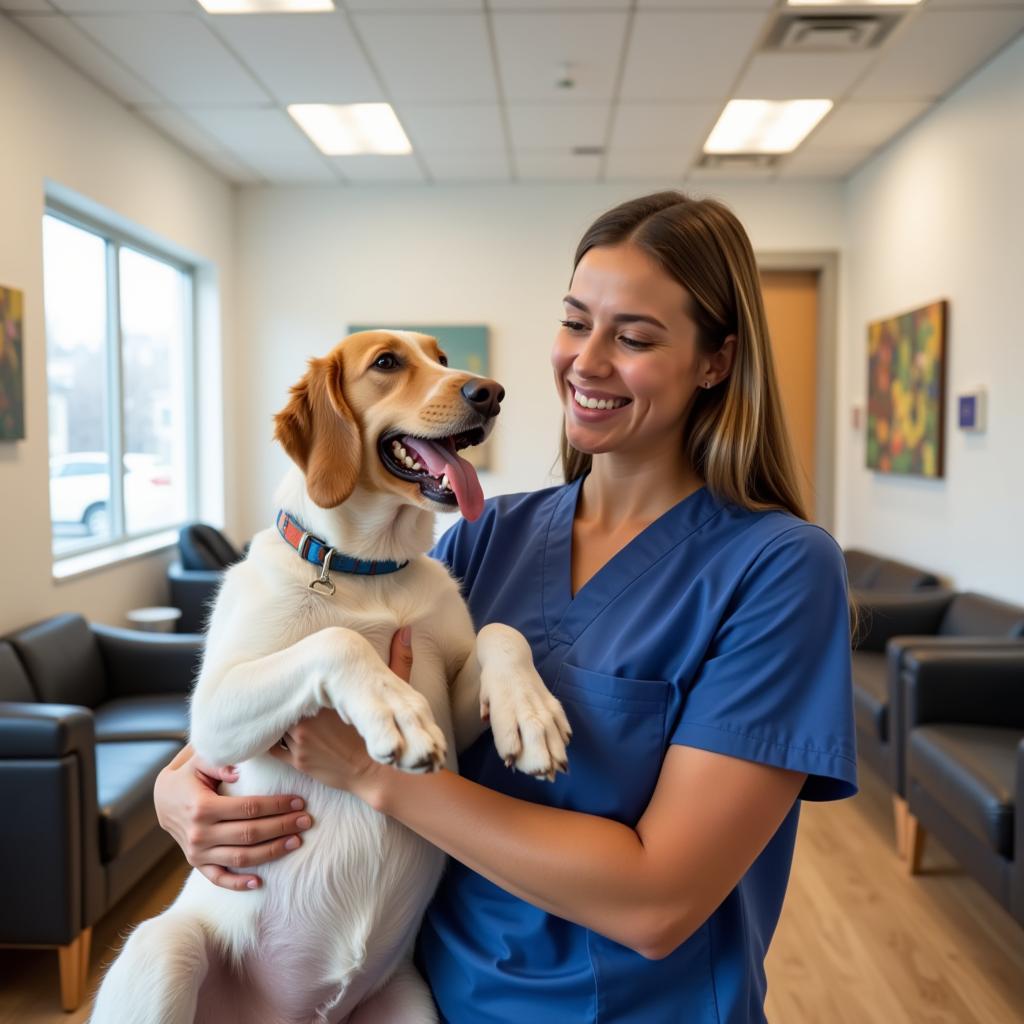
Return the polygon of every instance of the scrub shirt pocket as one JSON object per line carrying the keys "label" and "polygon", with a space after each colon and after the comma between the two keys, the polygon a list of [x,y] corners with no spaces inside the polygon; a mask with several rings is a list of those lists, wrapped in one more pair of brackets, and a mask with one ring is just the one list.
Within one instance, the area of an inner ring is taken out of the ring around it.
{"label": "scrub shirt pocket", "polygon": [[571,809],[613,819],[634,826],[644,812],[658,779],[666,748],[666,715],[672,685],[662,680],[644,680],[608,675],[563,662],[552,691],[561,702],[574,732],[568,750],[572,789]]}

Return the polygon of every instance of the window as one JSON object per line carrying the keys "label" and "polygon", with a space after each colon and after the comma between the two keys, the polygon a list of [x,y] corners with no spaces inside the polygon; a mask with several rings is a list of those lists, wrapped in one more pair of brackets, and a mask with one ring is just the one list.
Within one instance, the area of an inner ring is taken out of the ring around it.
{"label": "window", "polygon": [[167,530],[195,516],[193,350],[193,269],[110,229],[99,227],[53,206],[44,215],[43,240],[49,406],[50,499],[54,559]]}

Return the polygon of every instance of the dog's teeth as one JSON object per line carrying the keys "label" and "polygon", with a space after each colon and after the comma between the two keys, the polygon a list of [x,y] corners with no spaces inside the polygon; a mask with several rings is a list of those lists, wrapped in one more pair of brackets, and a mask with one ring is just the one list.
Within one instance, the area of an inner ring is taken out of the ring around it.
{"label": "dog's teeth", "polygon": [[421,468],[423,468],[421,464],[417,461],[415,461],[412,466],[413,469],[418,471],[423,469]]}
{"label": "dog's teeth", "polygon": [[409,456],[405,456],[403,460],[405,465],[409,468],[413,468],[414,464],[414,460]]}
{"label": "dog's teeth", "polygon": [[441,489],[450,489],[450,484],[448,480],[447,474],[443,474],[441,480]]}

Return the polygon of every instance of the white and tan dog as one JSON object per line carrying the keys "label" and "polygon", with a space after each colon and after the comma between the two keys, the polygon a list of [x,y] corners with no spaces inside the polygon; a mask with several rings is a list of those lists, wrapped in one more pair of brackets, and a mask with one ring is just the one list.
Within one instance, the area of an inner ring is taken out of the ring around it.
{"label": "white and tan dog", "polygon": [[[456,450],[485,439],[503,394],[497,383],[449,368],[434,338],[409,332],[373,331],[348,336],[326,358],[314,359],[275,422],[275,435],[295,463],[278,492],[281,509],[327,547],[357,560],[409,562],[386,575],[322,573],[272,528],[255,536],[246,560],[229,570],[214,607],[202,671],[192,700],[191,742],[209,763],[239,765],[239,781],[223,788],[234,795],[297,793],[305,798],[316,822],[297,852],[256,869],[265,884],[245,893],[223,890],[194,870],[172,907],[136,928],[101,985],[92,1018],[94,1024],[422,1024],[437,1020],[429,992],[411,965],[411,946],[445,859],[436,848],[347,793],[326,787],[266,754],[297,721],[330,707],[358,730],[375,760],[413,771],[456,766],[454,752],[478,737],[488,712],[498,752],[520,771],[551,778],[566,766],[567,719],[533,667],[529,646],[517,631],[492,623],[476,634],[455,582],[441,564],[425,556],[433,535],[434,509],[458,506],[469,519],[480,515],[483,499],[474,469]],[[414,658],[411,686],[392,673],[386,662],[390,638],[402,626],[411,626]]]}

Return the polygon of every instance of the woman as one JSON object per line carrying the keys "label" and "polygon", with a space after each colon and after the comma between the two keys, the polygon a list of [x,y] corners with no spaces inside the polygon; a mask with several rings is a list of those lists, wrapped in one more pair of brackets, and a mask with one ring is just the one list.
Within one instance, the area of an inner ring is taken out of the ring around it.
{"label": "woman", "polygon": [[[359,737],[328,711],[295,727],[277,755],[327,784],[349,790],[445,850],[453,858],[421,929],[417,959],[446,1021],[746,1022],[764,1020],[764,957],[782,906],[802,799],[836,799],[856,792],[851,700],[849,616],[842,554],[828,533],[804,520],[780,405],[753,253],[743,228],[724,206],[668,191],[628,202],[599,217],[581,241],[551,362],[565,414],[562,450],[565,486],[492,500],[477,523],[458,522],[434,551],[460,579],[476,624],[502,620],[524,632],[540,673],[564,705],[574,730],[568,774],[552,784],[508,771],[485,735],[460,758],[461,774],[407,775],[371,762]],[[247,803],[213,795],[214,780],[197,776],[185,754],[161,776],[156,795],[161,820],[212,881],[236,888],[258,880],[226,871],[280,856],[301,830],[300,811],[284,813],[286,797]],[[392,650],[395,670],[408,655],[400,636]]]}

